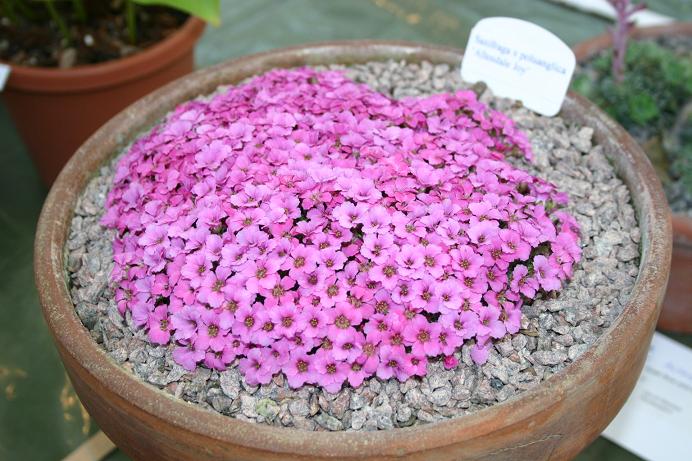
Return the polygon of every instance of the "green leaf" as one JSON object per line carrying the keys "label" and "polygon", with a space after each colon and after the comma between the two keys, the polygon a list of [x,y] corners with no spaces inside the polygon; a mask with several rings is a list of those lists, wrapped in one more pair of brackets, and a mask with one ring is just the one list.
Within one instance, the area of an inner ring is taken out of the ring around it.
{"label": "green leaf", "polygon": [[659,114],[659,110],[655,100],[647,93],[640,92],[635,94],[630,94],[628,100],[629,115],[635,123],[642,125],[656,118]]}
{"label": "green leaf", "polygon": [[140,5],[157,5],[170,7],[190,14],[206,21],[217,27],[220,23],[220,0],[131,0]]}

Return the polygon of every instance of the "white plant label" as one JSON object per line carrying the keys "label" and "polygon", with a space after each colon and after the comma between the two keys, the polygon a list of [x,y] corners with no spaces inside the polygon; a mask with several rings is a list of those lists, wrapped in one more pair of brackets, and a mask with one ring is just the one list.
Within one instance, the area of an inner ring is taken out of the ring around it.
{"label": "white plant label", "polygon": [[650,461],[687,460],[692,459],[692,349],[659,333],[654,333],[648,356],[641,376],[624,407],[603,433],[605,437],[643,458]]}
{"label": "white plant label", "polygon": [[575,66],[575,56],[569,47],[554,34],[541,27],[529,22],[509,17],[484,18],[473,27],[462,61],[461,74],[463,80],[473,83],[482,81],[498,96],[521,100],[526,107],[546,116],[556,115],[562,106]]}
{"label": "white plant label", "polygon": [[5,64],[0,64],[0,93],[4,88],[5,84],[9,76],[11,69],[11,67]]}

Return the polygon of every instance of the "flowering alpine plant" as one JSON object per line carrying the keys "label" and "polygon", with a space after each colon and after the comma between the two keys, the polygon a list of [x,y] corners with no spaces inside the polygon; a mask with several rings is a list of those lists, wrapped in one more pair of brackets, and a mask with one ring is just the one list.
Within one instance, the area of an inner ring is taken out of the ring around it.
{"label": "flowering alpine plant", "polygon": [[274,70],[204,101],[185,102],[149,133],[137,141],[119,162],[102,223],[115,230],[113,279],[120,313],[130,313],[134,325],[146,329],[151,343],[172,346],[174,360],[190,371],[201,365],[218,370],[237,365],[249,384],[268,383],[276,373],[283,373],[292,388],[312,383],[334,393],[346,382],[355,387],[370,377],[406,379],[425,375],[428,360],[439,357],[448,368],[457,367],[459,347],[468,342],[474,362],[485,363],[493,340],[519,331],[522,304],[560,289],[580,257],[578,227],[573,217],[561,210],[568,198],[553,185],[511,165],[504,156],[532,157],[528,140],[501,112],[490,110],[469,90],[417,99],[393,100],[345,77],[340,71]]}

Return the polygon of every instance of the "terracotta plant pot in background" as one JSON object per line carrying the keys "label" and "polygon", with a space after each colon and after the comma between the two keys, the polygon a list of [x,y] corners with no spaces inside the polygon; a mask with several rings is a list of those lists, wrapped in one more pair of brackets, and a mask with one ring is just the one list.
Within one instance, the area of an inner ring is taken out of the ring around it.
{"label": "terracotta plant pot in background", "polygon": [[206,23],[191,16],[178,30],[165,39],[138,53],[125,58],[97,64],[80,66],[68,69],[46,68],[11,65],[12,70],[4,91],[0,93],[44,183],[50,185],[66,162],[79,146],[98,128],[114,115],[138,99],[159,87],[194,70],[194,46],[204,29]]}
{"label": "terracotta plant pot in background", "polygon": [[628,303],[611,328],[569,367],[534,388],[498,404],[468,416],[407,428],[373,432],[310,432],[246,422],[213,412],[175,398],[140,380],[116,363],[91,337],[77,316],[65,280],[64,247],[77,199],[100,166],[180,103],[215,90],[220,85],[233,84],[270,69],[308,65],[351,64],[392,59],[459,66],[461,52],[455,49],[398,42],[367,41],[330,43],[286,49],[245,57],[194,73],[152,93],[115,117],[87,140],[59,175],[44,205],[35,242],[35,275],[44,314],[66,369],[83,404],[104,432],[128,455],[137,460],[196,460],[202,458],[220,460],[456,460],[571,459],[600,434],[625,402],[637,380],[646,357],[666,285],[671,251],[670,215],[660,183],[646,156],[634,140],[621,128],[585,99],[570,93],[565,102],[561,116],[572,122],[594,128],[595,141],[602,145],[631,192],[641,231],[641,259],[639,273]]}
{"label": "terracotta plant pot in background", "polygon": [[[657,325],[659,329],[666,331],[691,334],[692,330],[692,218],[682,214],[674,214],[673,219],[673,230],[674,234],[672,263],[668,286],[661,313]],[[658,37],[679,35],[692,36],[692,23],[687,22],[653,27],[637,28],[632,31],[632,39],[654,39]],[[575,45],[573,48],[578,62],[584,62],[604,50],[612,48],[612,38],[608,32]]]}

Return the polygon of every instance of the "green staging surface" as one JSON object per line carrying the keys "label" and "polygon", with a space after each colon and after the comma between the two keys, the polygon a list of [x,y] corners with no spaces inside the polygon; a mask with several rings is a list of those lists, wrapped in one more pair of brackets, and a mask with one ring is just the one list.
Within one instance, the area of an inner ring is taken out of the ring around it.
{"label": "green staging surface", "polygon": [[[81,406],[68,381],[41,316],[32,275],[33,240],[36,222],[46,191],[41,185],[23,144],[16,133],[4,106],[0,105],[0,229],[0,321],[0,460],[57,460],[67,455],[98,429]],[[463,47],[473,24],[483,17],[503,15],[531,20],[553,31],[570,45],[602,32],[606,25],[605,21],[539,0],[267,0],[237,1],[225,0],[223,4],[223,23],[221,27],[208,29],[197,48],[197,65],[203,67],[235,57],[263,50],[315,41],[356,38],[401,39]],[[634,460],[639,459],[604,439],[599,439],[579,456],[579,460]],[[688,0],[654,0],[648,2],[651,8],[681,19],[692,20],[692,3]],[[122,452],[115,451],[107,460],[128,460]],[[676,338],[692,346],[692,337],[677,336]]]}

